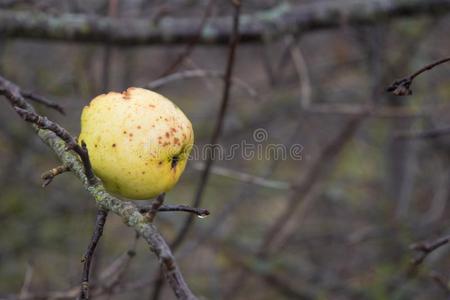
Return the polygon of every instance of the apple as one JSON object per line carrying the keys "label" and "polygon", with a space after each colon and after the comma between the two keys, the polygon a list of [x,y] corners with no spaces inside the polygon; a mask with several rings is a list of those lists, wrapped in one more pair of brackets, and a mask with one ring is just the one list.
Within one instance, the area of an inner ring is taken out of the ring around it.
{"label": "apple", "polygon": [[94,172],[102,181],[109,192],[131,199],[149,199],[169,190],[176,184],[184,170],[191,150],[193,146],[194,136],[192,124],[179,107],[163,96],[155,92],[140,88],[131,87],[121,93],[111,92],[97,96],[83,109],[81,117],[81,132],[78,139],[81,144],[83,140],[87,147]]}

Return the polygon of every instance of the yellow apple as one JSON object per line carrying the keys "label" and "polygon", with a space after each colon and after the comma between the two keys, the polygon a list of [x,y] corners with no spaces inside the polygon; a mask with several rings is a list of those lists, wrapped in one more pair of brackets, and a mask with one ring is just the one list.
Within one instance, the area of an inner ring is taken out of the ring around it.
{"label": "yellow apple", "polygon": [[94,172],[103,182],[108,192],[132,199],[148,199],[169,190],[176,184],[186,165],[187,160],[193,145],[194,137],[192,125],[181,109],[168,99],[157,93],[144,89],[132,87],[121,93],[112,92],[98,96],[91,101],[89,105],[84,107],[81,118],[81,132],[79,136],[79,142],[84,141],[87,147]]}

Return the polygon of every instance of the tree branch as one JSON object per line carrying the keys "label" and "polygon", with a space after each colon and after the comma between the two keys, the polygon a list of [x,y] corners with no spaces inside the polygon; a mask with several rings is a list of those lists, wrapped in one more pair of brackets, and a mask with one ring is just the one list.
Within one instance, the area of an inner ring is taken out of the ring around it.
{"label": "tree branch", "polygon": [[[198,78],[202,78],[209,77],[221,79],[223,80],[224,76],[224,73],[219,71],[198,69],[196,70],[187,70],[174,73],[164,77],[159,78],[147,84],[146,88],[153,90],[157,90],[166,85],[174,82],[187,79]],[[251,97],[256,98],[258,94],[255,89],[246,82],[240,78],[236,77],[232,77],[231,79],[234,85],[238,86],[247,92]]]}
{"label": "tree branch", "polygon": [[[234,13],[232,25],[232,35],[229,41],[229,49],[227,63],[225,70],[224,83],[221,104],[218,116],[210,142],[210,145],[216,145],[222,132],[222,129],[227,110],[230,97],[230,91],[232,83],[232,76],[235,59],[236,50],[240,39],[240,18],[241,4],[240,0],[232,0],[234,8]],[[210,151],[206,160],[204,169],[201,175],[200,181],[197,187],[192,207],[196,207],[200,206],[203,194],[209,178],[211,168],[213,164],[213,153]],[[193,215],[189,215],[179,232],[172,243],[172,247],[175,251],[184,240],[194,220]]]}
{"label": "tree branch", "polygon": [[103,233],[104,226],[108,215],[108,211],[100,209],[97,212],[95,226],[91,241],[85,254],[82,260],[84,262],[81,285],[80,298],[81,300],[85,300],[89,299],[89,288],[90,268],[95,251],[97,245]]}
{"label": "tree branch", "polygon": [[[200,18],[175,18],[167,17],[157,22],[150,21],[146,18],[121,18],[117,19],[109,17],[68,14],[63,14],[56,16],[34,11],[0,10],[0,34],[5,37],[100,43],[106,43],[120,45],[165,44],[173,44],[188,43],[195,39],[197,44],[227,44],[233,32],[228,25],[231,21],[232,16],[220,17],[207,20],[202,27]],[[315,3],[292,6],[286,3],[279,4],[268,10],[252,14],[243,15],[240,30],[242,43],[262,42],[271,37],[275,38],[286,34],[341,27],[343,24],[356,25],[380,23],[393,18],[427,15],[436,16],[446,14],[450,9],[450,0],[420,0],[398,1],[374,0],[368,1],[353,0],[349,1],[329,1],[319,5]],[[198,28],[202,28],[199,35]]]}
{"label": "tree branch", "polygon": [[158,78],[164,77],[172,73],[184,62],[186,58],[188,58],[193,51],[202,33],[204,27],[213,7],[215,0],[210,0],[207,4],[203,15],[196,33],[196,35],[188,44],[184,50],[172,64],[161,74]]}
{"label": "tree branch", "polygon": [[60,105],[49,100],[44,97],[31,92],[25,91],[21,91],[22,96],[30,100],[43,105],[47,107],[51,108],[57,111],[63,115],[65,115],[65,113],[64,108]]}
{"label": "tree branch", "polygon": [[[126,225],[133,227],[136,231],[148,244],[151,250],[158,258],[165,277],[178,299],[189,300],[197,299],[192,293],[186,283],[175,261],[171,251],[167,244],[154,225],[146,221],[146,219],[132,202],[123,201],[109,194],[101,183],[97,181],[91,183],[85,172],[85,164],[80,160],[80,156],[73,152],[68,150],[67,143],[75,140],[62,127],[57,124],[52,122],[57,127],[41,127],[33,123],[33,126],[37,134],[45,144],[49,146],[58,157],[63,165],[68,166],[73,173],[80,179],[84,187],[92,196],[95,200],[98,208],[112,212],[121,217]],[[25,112],[34,118],[38,117],[45,125],[49,120],[38,115],[34,111],[33,107],[27,103],[20,93],[19,87],[0,76],[0,94],[6,96],[10,103],[17,112]],[[60,133],[67,133],[69,136],[61,136]],[[56,132],[48,129],[58,129]]]}
{"label": "tree branch", "polygon": [[429,254],[439,248],[449,243],[450,239],[450,235],[447,236],[443,237],[442,237],[436,240],[429,242],[423,242],[414,244],[410,246],[411,249],[416,251],[420,253],[419,254],[416,258],[414,258],[412,262],[414,266],[420,265]]}
{"label": "tree branch", "polygon": [[45,187],[49,185],[55,177],[63,173],[71,171],[70,170],[70,168],[66,166],[62,165],[60,165],[42,174],[41,177],[43,180],[42,187]]}
{"label": "tree branch", "polygon": [[[153,221],[161,206],[163,205],[165,197],[165,193],[163,193],[159,195],[155,201],[153,201],[152,205],[151,205],[149,210],[144,214],[147,218],[148,222],[153,222]],[[144,210],[140,210],[141,214],[143,211]]]}
{"label": "tree branch", "polygon": [[[186,212],[194,214],[198,216],[199,217],[205,217],[209,215],[210,213],[207,209],[201,208],[197,208],[184,205],[166,205],[162,204],[164,205],[159,206],[157,212]],[[148,213],[152,208],[153,204],[152,206],[138,206],[139,210],[142,214]]]}
{"label": "tree branch", "polygon": [[448,58],[444,58],[423,67],[409,76],[406,77],[395,81],[385,90],[388,92],[390,92],[397,96],[407,96],[412,94],[411,86],[414,79],[421,74],[437,66],[445,63],[450,62],[450,57]]}

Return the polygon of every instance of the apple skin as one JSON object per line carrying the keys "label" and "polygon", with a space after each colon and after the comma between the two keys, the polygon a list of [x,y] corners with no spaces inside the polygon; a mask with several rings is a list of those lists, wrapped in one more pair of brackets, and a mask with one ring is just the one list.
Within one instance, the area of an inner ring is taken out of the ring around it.
{"label": "apple skin", "polygon": [[145,89],[131,87],[121,93],[112,92],[97,96],[83,110],[81,117],[81,132],[78,139],[81,144],[83,140],[87,147],[94,172],[103,182],[106,189],[113,194],[136,200],[152,198],[171,189],[177,182],[184,170],[194,141],[194,136],[192,124],[182,111],[173,102],[159,94]]}

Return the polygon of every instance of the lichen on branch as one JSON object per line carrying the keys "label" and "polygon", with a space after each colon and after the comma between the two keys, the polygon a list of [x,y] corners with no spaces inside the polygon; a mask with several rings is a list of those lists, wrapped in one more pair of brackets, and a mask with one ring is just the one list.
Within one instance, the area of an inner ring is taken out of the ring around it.
{"label": "lichen on branch", "polygon": [[[97,208],[112,212],[121,217],[125,224],[135,229],[138,234],[147,242],[152,252],[158,257],[161,267],[168,282],[178,299],[197,299],[190,290],[185,281],[176,263],[169,247],[157,229],[155,225],[148,223],[147,219],[142,215],[136,205],[131,202],[121,200],[109,194],[99,181],[91,182],[86,175],[85,166],[81,160],[79,155],[75,152],[67,145],[68,137],[64,141],[60,136],[62,132],[51,131],[56,128],[63,130],[68,134],[63,127],[43,117],[36,114],[33,108],[24,98],[21,94],[21,89],[17,86],[6,79],[0,76],[0,94],[5,96],[18,114],[33,116],[33,119],[25,120],[31,122],[37,134],[40,138],[57,156],[62,164],[68,167],[80,180],[87,191],[92,195],[96,202]],[[44,120],[46,124],[45,129],[40,127]]]}

